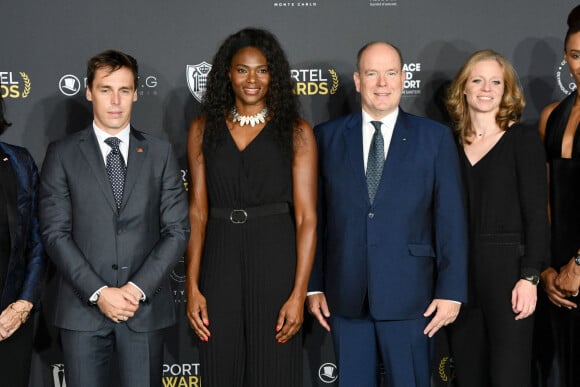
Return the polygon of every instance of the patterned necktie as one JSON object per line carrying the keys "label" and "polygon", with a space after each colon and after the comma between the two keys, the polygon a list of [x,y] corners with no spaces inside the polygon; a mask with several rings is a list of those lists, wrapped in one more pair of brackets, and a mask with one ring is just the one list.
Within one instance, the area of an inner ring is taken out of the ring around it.
{"label": "patterned necktie", "polygon": [[371,124],[375,127],[375,132],[373,135],[369,151],[366,176],[369,197],[371,204],[373,203],[379,184],[381,177],[385,159],[384,152],[384,140],[381,131],[382,122],[378,121],[371,121]]}
{"label": "patterned necktie", "polygon": [[123,195],[124,185],[126,172],[126,168],[124,160],[119,148],[120,140],[115,137],[110,137],[105,139],[105,143],[111,147],[111,150],[107,156],[106,161],[106,167],[116,204],[118,209],[120,208]]}

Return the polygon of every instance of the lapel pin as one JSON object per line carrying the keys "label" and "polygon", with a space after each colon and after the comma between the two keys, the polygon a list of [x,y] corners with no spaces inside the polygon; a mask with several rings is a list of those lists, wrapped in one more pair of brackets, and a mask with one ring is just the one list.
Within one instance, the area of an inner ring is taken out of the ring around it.
{"label": "lapel pin", "polygon": [[9,160],[8,157],[4,157],[3,160],[4,161],[8,161]]}
{"label": "lapel pin", "polygon": [[143,153],[144,149],[143,151],[143,148],[139,147],[135,150],[139,153]]}

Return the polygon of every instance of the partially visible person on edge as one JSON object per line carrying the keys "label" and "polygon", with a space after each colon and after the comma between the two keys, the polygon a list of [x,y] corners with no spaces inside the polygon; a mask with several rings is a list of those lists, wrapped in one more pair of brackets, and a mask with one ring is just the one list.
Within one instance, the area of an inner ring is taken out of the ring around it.
{"label": "partially visible person on edge", "polygon": [[[29,318],[32,310],[38,303],[46,269],[46,257],[41,243],[38,220],[38,172],[33,158],[25,148],[0,142],[0,312],[0,383],[4,386],[28,386],[33,340],[33,319]],[[4,116],[4,104],[0,96],[0,135],[10,126]]]}
{"label": "partially visible person on edge", "polygon": [[531,359],[535,310],[540,271],[545,269],[549,246],[549,226],[547,212],[547,189],[545,157],[541,141],[536,131],[518,124],[524,107],[524,97],[514,68],[503,56],[493,50],[481,50],[471,55],[458,72],[450,87],[446,104],[458,138],[460,159],[467,195],[469,227],[469,301],[463,305],[455,323],[448,328],[451,353],[455,361],[456,383],[457,387],[502,387],[531,386]]}
{"label": "partially visible person on edge", "polygon": [[293,94],[289,63],[277,39],[266,30],[246,28],[228,37],[215,54],[202,105],[202,115],[191,123],[188,139],[188,156],[192,185],[190,192],[190,215],[192,231],[187,254],[187,315],[192,328],[200,340],[201,374],[205,387],[297,387],[302,385],[302,321],[308,281],[315,251],[316,234],[317,150],[312,128],[299,115],[297,97]]}
{"label": "partially visible person on edge", "polygon": [[[132,108],[137,98],[138,65],[134,58],[120,51],[107,50],[88,60],[86,98],[92,103],[93,123],[88,127],[50,144],[42,167],[40,195],[40,220],[42,236],[47,253],[56,266],[60,275],[55,310],[55,325],[59,328],[64,360],[66,385],[70,387],[109,387],[112,379],[118,387],[138,387],[160,386],[162,381],[164,329],[173,325],[176,321],[169,275],[186,248],[189,235],[188,205],[179,167],[170,143],[137,130],[130,124]],[[111,375],[111,360],[116,353],[119,375]]]}
{"label": "partially visible person on edge", "polygon": [[[580,124],[580,98],[578,92],[575,91],[562,101],[550,104],[542,112],[539,125],[539,131],[544,140],[549,168],[550,217],[552,230],[551,259],[550,267],[541,273],[542,284],[550,303],[550,321],[552,325],[555,353],[557,359],[559,382],[562,387],[576,387],[580,385],[580,314],[578,310],[580,282],[580,223],[578,215],[580,211],[580,138],[578,131]],[[564,57],[577,86],[580,85],[580,6],[576,6],[568,16],[568,29],[564,43]],[[553,365],[551,358],[546,361]]]}
{"label": "partially visible person on edge", "polygon": [[319,227],[316,259],[310,283],[308,300],[309,310],[332,335],[339,371],[339,386],[376,386],[379,358],[384,362],[386,384],[390,387],[430,387],[431,338],[440,328],[453,322],[467,296],[467,244],[465,206],[458,157],[451,130],[433,121],[406,113],[399,108],[405,77],[402,58],[398,49],[387,42],[370,42],[359,50],[354,78],[355,86],[361,97],[362,110],[317,126],[315,130],[319,153]]}

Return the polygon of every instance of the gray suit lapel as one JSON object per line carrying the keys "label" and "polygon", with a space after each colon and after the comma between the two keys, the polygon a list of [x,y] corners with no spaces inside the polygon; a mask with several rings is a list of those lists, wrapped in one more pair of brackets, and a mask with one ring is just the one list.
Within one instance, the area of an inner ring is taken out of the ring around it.
{"label": "gray suit lapel", "polygon": [[140,175],[144,161],[148,155],[148,143],[141,133],[132,128],[131,129],[126,176],[121,209],[122,210],[127,202],[131,194]]}
{"label": "gray suit lapel", "polygon": [[117,212],[117,209],[110,182],[106,170],[104,160],[92,128],[85,130],[79,141],[80,152],[88,164],[94,176],[106,199],[109,203],[114,211]]}

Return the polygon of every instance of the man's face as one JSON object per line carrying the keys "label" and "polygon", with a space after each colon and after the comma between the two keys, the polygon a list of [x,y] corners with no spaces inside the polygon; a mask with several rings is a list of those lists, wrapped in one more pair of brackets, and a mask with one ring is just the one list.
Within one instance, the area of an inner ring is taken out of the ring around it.
{"label": "man's face", "polygon": [[366,112],[374,119],[378,120],[391,113],[397,109],[401,98],[405,78],[405,74],[401,69],[401,65],[399,56],[396,50],[392,47],[384,43],[376,43],[366,48],[363,52],[360,59],[358,71],[354,73],[354,79],[356,90],[360,93],[361,97],[362,108]]}
{"label": "man's face", "polygon": [[134,77],[132,71],[126,67],[123,67],[111,72],[109,68],[101,68],[96,70],[92,85],[86,92],[86,98],[92,102],[94,118],[96,125],[103,130],[113,135],[117,133],[129,124],[131,116],[132,105],[137,99],[137,93],[134,87]]}

